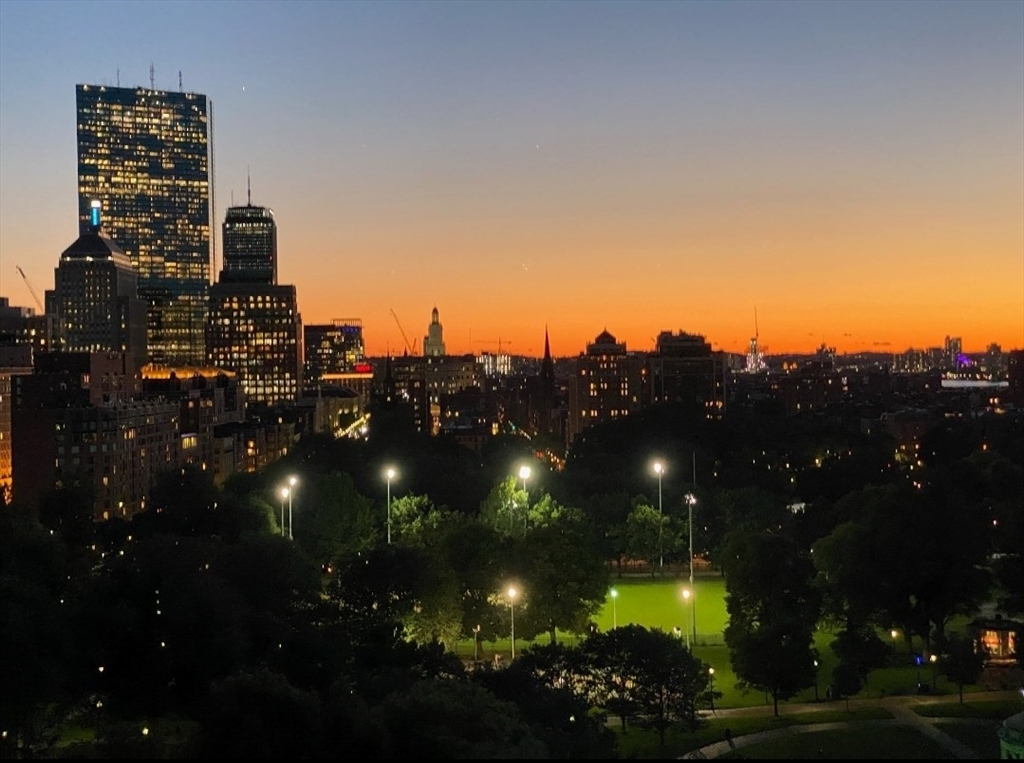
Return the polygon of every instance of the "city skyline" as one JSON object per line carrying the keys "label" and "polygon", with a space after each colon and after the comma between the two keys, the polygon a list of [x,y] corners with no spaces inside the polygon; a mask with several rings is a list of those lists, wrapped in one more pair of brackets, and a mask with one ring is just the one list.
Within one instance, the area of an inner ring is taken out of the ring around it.
{"label": "city skyline", "polygon": [[[810,352],[823,342],[844,352],[894,352],[939,345],[945,335],[961,336],[967,352],[1024,345],[1024,45],[1024,5],[1011,3],[545,3],[262,4],[216,3],[17,3],[1,1],[0,15],[0,292],[15,304],[32,303],[16,265],[40,288],[50,287],[54,265],[77,229],[74,85],[148,86],[151,61],[157,89],[193,91],[208,95],[216,107],[215,220],[246,198],[247,170],[252,167],[253,203],[273,209],[279,227],[280,281],[295,284],[304,323],[325,324],[345,315],[362,318],[367,354],[401,353],[405,345],[392,309],[410,338],[422,337],[432,307],[439,309],[449,353],[496,351],[540,356],[547,325],[554,356],[575,356],[605,328],[632,350],[650,350],[662,329],[704,334],[716,349],[745,353],[757,307],[760,341],[769,353]],[[80,31],[100,22],[119,47],[99,46]]]}

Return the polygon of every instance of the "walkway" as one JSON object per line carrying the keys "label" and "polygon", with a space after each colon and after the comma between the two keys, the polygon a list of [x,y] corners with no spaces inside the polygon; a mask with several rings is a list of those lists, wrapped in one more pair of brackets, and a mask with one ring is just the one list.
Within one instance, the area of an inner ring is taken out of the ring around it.
{"label": "walkway", "polygon": [[[849,701],[850,708],[869,706],[880,706],[892,713],[893,719],[831,722],[815,724],[811,723],[754,733],[711,744],[681,756],[685,759],[706,759],[719,757],[732,750],[791,735],[821,731],[878,726],[904,726],[916,729],[947,749],[955,759],[973,759],[977,757],[973,750],[936,727],[936,721],[949,719],[931,719],[919,715],[911,708],[916,705],[948,703],[957,700],[956,694],[930,696],[896,696],[878,699],[853,699]],[[815,712],[845,708],[845,700],[816,703],[779,705],[780,716]],[[746,717],[772,715],[771,706],[756,707],[716,710],[715,717]],[[1020,696],[1014,690],[965,694],[964,702],[1013,699]]]}

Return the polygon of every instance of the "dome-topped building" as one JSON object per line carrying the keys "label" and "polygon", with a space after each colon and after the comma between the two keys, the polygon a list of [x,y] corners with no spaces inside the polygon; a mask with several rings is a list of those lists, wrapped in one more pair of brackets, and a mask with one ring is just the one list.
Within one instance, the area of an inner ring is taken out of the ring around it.
{"label": "dome-topped building", "polygon": [[424,356],[433,357],[438,357],[446,355],[445,346],[443,339],[443,328],[439,320],[439,313],[436,306],[432,309],[431,322],[428,328],[428,332],[423,341],[423,352]]}

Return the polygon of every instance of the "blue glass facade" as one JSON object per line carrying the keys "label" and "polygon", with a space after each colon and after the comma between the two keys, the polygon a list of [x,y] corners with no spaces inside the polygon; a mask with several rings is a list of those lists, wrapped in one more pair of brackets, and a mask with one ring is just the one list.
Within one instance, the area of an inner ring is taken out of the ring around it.
{"label": "blue glass facade", "polygon": [[180,364],[201,365],[206,355],[204,338],[211,273],[211,105],[206,95],[81,84],[76,87],[80,234],[88,233],[92,225],[92,201],[100,201],[104,227],[129,256],[138,269],[138,296],[147,306],[147,342],[150,362],[160,365]]}

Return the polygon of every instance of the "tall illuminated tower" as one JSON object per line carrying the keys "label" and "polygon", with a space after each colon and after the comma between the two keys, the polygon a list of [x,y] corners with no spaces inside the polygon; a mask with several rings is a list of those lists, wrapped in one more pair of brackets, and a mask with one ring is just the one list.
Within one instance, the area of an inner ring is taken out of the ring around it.
{"label": "tall illuminated tower", "polygon": [[80,84],[76,86],[79,213],[81,235],[91,232],[91,204],[95,199],[102,204],[104,227],[138,268],[138,297],[147,305],[147,337],[149,361],[159,364],[200,364],[205,356],[204,335],[207,313],[207,295],[211,273],[211,168],[212,106],[206,95],[139,88],[123,88]]}
{"label": "tall illuminated tower", "polygon": [[209,291],[209,322],[206,329],[208,360],[211,365],[236,372],[249,404],[275,405],[295,401],[302,391],[302,327],[295,286],[277,284],[276,224],[271,209],[251,205],[251,196],[247,207],[229,207],[224,222],[224,265],[217,282]]}
{"label": "tall illuminated tower", "polygon": [[223,252],[223,269],[220,277],[221,281],[239,281],[277,284],[277,230],[273,211],[269,208],[251,205],[251,186],[246,205],[228,208],[223,226],[222,236]]}

